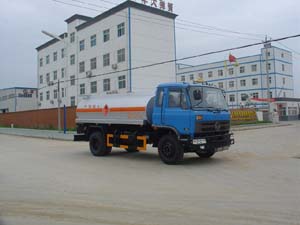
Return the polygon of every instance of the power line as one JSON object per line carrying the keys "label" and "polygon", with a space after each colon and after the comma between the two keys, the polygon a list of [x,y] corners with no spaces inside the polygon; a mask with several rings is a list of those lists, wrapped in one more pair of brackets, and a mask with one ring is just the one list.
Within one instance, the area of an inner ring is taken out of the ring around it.
{"label": "power line", "polygon": [[[241,39],[254,40],[258,40],[260,39],[248,38],[244,37],[227,35],[223,34],[216,33],[212,33],[204,31],[193,29],[188,28],[179,26],[175,26],[175,28],[182,30],[185,30],[199,33],[211,35],[224,37],[228,37],[230,38],[235,37]],[[135,14],[131,14],[139,17],[153,20],[157,20],[161,22],[160,23],[141,19],[139,18],[132,18],[133,20],[140,21],[163,26],[173,28],[173,26],[171,26],[168,24],[163,24],[161,20],[157,18],[153,18],[145,16]],[[87,7],[81,5],[77,5],[65,2],[58,0],[52,0],[52,1],[66,5],[95,11],[103,13],[104,12],[93,8]],[[95,4],[85,2],[78,0],[68,0],[71,1],[76,2],[90,6],[91,5],[100,8],[110,9],[110,8],[102,6]],[[176,23],[185,26],[195,27],[199,29],[201,28],[194,26],[196,25],[189,25],[181,23]],[[126,16],[118,14],[116,14],[114,15],[126,18],[128,18]],[[235,32],[235,34],[241,34],[243,33]],[[225,32],[220,30],[217,32]]]}
{"label": "power line", "polygon": [[[241,46],[214,51],[209,52],[201,54],[175,59],[150,64],[142,66],[135,67],[130,69],[126,69],[117,71],[104,73],[92,76],[88,78],[86,77],[82,78],[78,78],[72,79],[72,81],[75,80],[90,79],[90,78],[113,74],[125,72],[136,70],[143,69],[155,66],[157,66],[170,63],[192,59],[210,55],[225,52],[242,49],[259,45],[266,43],[278,42],[280,41],[298,37],[300,37],[300,33],[296,35],[288,36],[281,38],[270,40],[263,42],[259,42]],[[45,86],[41,88],[38,89],[40,90],[49,86]],[[66,82],[71,81],[71,80],[68,80],[64,81],[60,81],[62,82]],[[52,84],[54,85],[58,83],[57,82]]]}

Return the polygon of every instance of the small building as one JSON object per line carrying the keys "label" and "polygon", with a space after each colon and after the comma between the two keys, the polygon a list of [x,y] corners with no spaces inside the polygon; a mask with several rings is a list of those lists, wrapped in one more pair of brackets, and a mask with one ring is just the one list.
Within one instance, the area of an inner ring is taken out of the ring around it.
{"label": "small building", "polygon": [[[230,64],[228,61],[222,61],[207,63],[208,64],[193,65],[177,64],[177,82],[192,82],[198,80],[198,79],[223,89],[226,93],[226,98],[230,108],[235,108],[246,107],[250,98],[268,98],[268,82],[269,84],[270,98],[294,98],[294,92],[292,52],[273,46],[266,48],[262,48],[260,54],[238,58],[237,59],[238,64],[234,63]],[[255,108],[267,108],[267,104],[264,102],[259,102],[255,104]],[[269,74],[269,79],[267,75],[267,67]]]}
{"label": "small building", "polygon": [[274,111],[274,109],[278,112],[279,116],[279,120],[282,121],[299,120],[300,118],[300,98],[275,98],[271,105],[271,111]]}
{"label": "small building", "polygon": [[38,99],[38,108],[41,109],[57,107],[60,98],[61,105],[74,106],[86,95],[97,95],[120,94],[130,92],[153,92],[158,83],[176,81],[176,63],[172,62],[149,67],[147,65],[154,64],[176,58],[175,39],[175,19],[177,15],[166,9],[157,8],[131,1],[126,1],[95,17],[90,17],[76,14],[66,19],[67,31],[60,36],[61,40],[55,38],[37,47],[37,69],[39,94]]}
{"label": "small building", "polygon": [[0,89],[0,113],[16,112],[21,111],[33,110],[37,109],[37,88],[23,87],[14,87],[10,88]]}

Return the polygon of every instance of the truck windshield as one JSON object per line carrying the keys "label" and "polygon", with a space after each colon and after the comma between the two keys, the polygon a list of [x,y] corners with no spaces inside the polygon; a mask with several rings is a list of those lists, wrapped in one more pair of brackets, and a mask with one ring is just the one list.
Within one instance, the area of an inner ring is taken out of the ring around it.
{"label": "truck windshield", "polygon": [[201,87],[193,86],[189,88],[189,92],[191,103],[193,109],[203,109],[224,110],[228,110],[228,106],[227,105],[223,94],[221,90],[216,88],[208,87]]}

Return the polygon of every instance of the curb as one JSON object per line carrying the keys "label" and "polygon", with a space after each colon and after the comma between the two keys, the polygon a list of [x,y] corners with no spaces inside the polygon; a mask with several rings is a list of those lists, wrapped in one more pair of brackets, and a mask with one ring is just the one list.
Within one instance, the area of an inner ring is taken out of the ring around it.
{"label": "curb", "polygon": [[252,125],[252,126],[250,125],[242,127],[235,127],[233,126],[231,130],[234,131],[241,131],[252,130],[261,129],[270,128],[281,127],[290,126],[293,124],[273,124],[269,125]]}
{"label": "curb", "polygon": [[[17,136],[34,138],[47,139],[52,140],[69,141],[73,141],[73,133],[69,133],[65,134],[61,133],[54,133],[53,131],[41,130],[24,129],[20,129],[14,128],[16,129],[8,128],[0,128],[0,134]],[[47,133],[50,132],[52,133]]]}

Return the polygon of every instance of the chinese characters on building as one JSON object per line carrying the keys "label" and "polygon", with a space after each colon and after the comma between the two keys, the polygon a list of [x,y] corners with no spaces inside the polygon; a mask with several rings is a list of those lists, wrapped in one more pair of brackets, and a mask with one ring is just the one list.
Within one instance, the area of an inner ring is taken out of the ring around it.
{"label": "chinese characters on building", "polygon": [[169,3],[168,1],[168,3],[164,0],[141,0],[142,3],[146,5],[148,5],[148,4],[152,6],[153,7],[158,8],[162,10],[167,10],[169,12],[173,13],[173,3]]}

